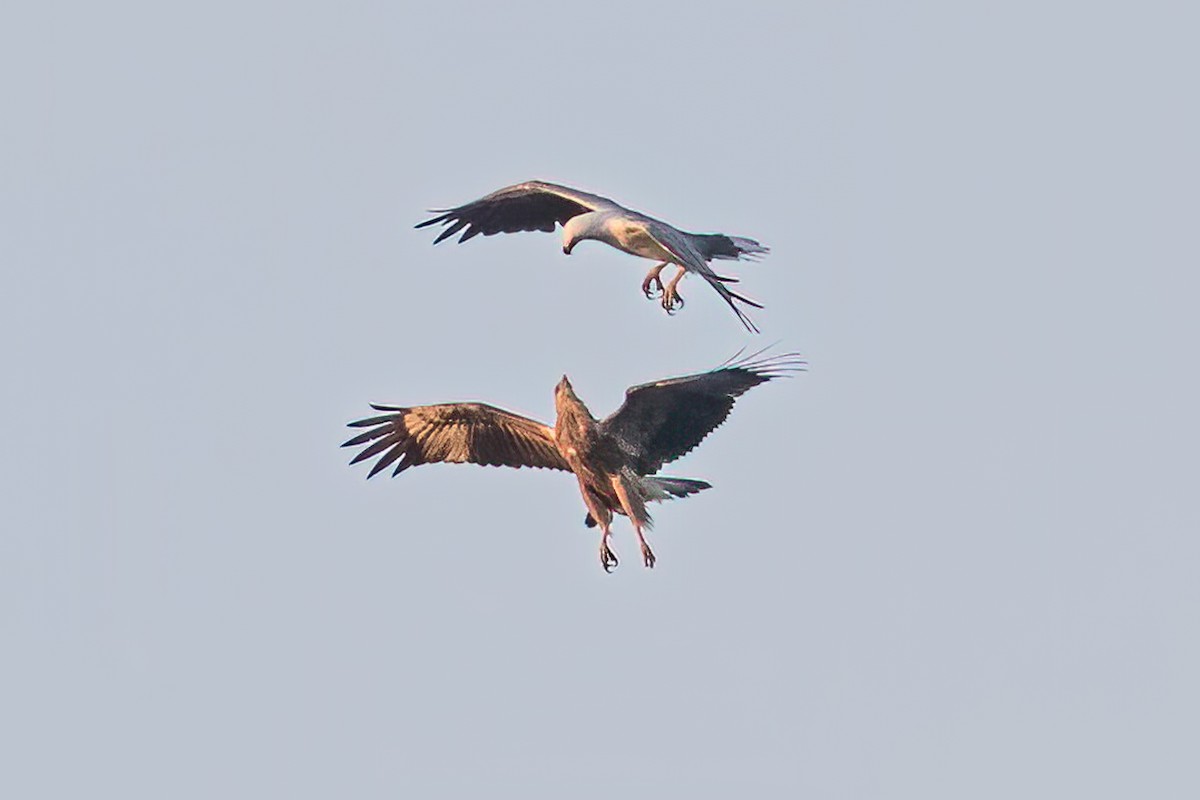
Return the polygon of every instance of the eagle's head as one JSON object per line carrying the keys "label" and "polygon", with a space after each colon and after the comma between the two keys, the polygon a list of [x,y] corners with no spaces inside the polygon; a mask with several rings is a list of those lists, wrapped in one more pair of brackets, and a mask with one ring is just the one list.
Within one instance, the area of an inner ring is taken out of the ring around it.
{"label": "eagle's head", "polygon": [[568,377],[565,374],[555,388],[556,429],[562,425],[585,429],[594,421],[584,403],[575,393]]}
{"label": "eagle's head", "polygon": [[563,375],[555,390],[555,400],[556,410],[561,414],[565,406],[575,406],[581,404],[568,377]]}
{"label": "eagle's head", "polygon": [[591,232],[591,226],[593,219],[596,215],[592,213],[587,213],[570,218],[562,227],[563,254],[570,255],[575,245],[583,239],[594,238]]}

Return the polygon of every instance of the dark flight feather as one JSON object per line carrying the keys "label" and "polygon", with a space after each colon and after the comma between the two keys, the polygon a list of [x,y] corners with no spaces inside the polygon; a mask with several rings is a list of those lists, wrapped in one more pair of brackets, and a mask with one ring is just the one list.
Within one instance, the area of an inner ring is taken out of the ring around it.
{"label": "dark flight feather", "polygon": [[664,465],[691,451],[710,433],[724,422],[738,397],[754,386],[805,368],[805,363],[794,352],[766,358],[758,358],[756,354],[704,373],[659,381],[629,388],[622,407],[600,423],[602,430],[617,440],[639,474],[652,475]]}
{"label": "dark flight feather", "polygon": [[535,231],[554,232],[556,224],[565,224],[570,218],[594,210],[584,204],[541,187],[536,181],[502,189],[477,200],[452,209],[436,210],[439,215],[414,226],[420,228],[440,223],[448,226],[434,240],[435,245],[466,227],[458,242],[462,243],[480,234],[488,236],[503,232]]}

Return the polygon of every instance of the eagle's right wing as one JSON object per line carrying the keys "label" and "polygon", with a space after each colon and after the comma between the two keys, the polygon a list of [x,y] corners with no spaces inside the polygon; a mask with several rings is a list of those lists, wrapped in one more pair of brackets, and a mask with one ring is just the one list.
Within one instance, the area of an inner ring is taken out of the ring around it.
{"label": "eagle's right wing", "polygon": [[392,476],[412,466],[430,463],[469,463],[498,466],[547,468],[570,471],[570,467],[557,449],[553,429],[534,420],[482,403],[451,403],[407,408],[372,404],[373,409],[390,413],[349,423],[350,427],[369,429],[342,444],[350,447],[368,445],[353,458],[352,464],[381,455],[368,474],[369,478],[399,460]]}

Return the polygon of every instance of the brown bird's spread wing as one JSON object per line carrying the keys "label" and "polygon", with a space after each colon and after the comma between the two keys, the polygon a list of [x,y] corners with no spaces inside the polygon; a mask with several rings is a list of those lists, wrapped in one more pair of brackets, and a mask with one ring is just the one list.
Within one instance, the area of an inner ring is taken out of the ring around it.
{"label": "brown bird's spread wing", "polygon": [[557,449],[552,428],[531,419],[481,403],[452,403],[407,408],[372,404],[373,409],[390,413],[349,423],[350,427],[369,429],[344,443],[346,447],[368,445],[349,462],[353,464],[382,454],[368,474],[368,479],[398,460],[392,476],[414,465],[440,462],[571,470]]}
{"label": "brown bird's spread wing", "polygon": [[618,207],[611,200],[555,184],[538,181],[530,181],[498,190],[480,199],[452,209],[435,210],[440,215],[414,226],[419,228],[440,223],[447,226],[435,240],[435,245],[466,227],[458,242],[462,243],[480,234],[488,236],[503,232],[536,231],[553,232],[556,224],[565,224],[571,217],[608,207]]}
{"label": "brown bird's spread wing", "polygon": [[761,383],[804,369],[805,363],[794,352],[761,359],[757,353],[739,361],[733,361],[708,372],[635,386],[627,390],[625,401],[619,409],[601,423],[604,432],[616,438],[640,475],[652,475],[665,464],[682,456],[694,448],[727,418],[737,397]]}
{"label": "brown bird's spread wing", "polygon": [[734,280],[720,276],[712,270],[703,254],[679,231],[670,226],[652,219],[646,227],[646,232],[663,248],[673,256],[676,263],[690,272],[696,273],[705,279],[730,307],[748,330],[754,333],[760,332],[744,311],[735,304],[735,300],[760,309],[762,305],[746,297],[729,290],[725,284]]}

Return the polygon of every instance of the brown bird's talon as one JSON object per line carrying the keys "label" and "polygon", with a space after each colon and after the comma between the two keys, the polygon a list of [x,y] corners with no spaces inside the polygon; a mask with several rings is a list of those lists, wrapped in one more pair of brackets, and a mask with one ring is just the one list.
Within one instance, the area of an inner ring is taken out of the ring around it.
{"label": "brown bird's talon", "polygon": [[648,545],[643,544],[641,548],[645,567],[652,569],[655,566],[656,558]]}
{"label": "brown bird's talon", "polygon": [[600,553],[600,558],[602,566],[605,572],[609,574],[619,565],[618,558],[606,543],[601,546]]}
{"label": "brown bird's talon", "polygon": [[656,299],[663,293],[664,287],[660,278],[656,275],[650,275],[644,281],[642,285],[642,291],[647,299]]}

